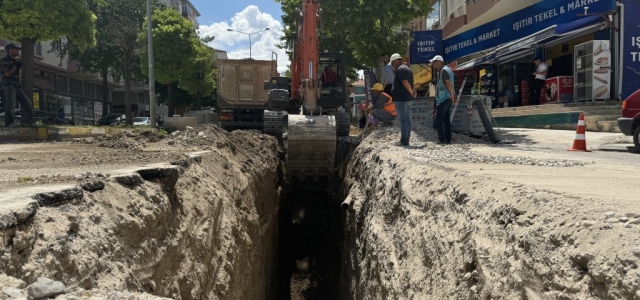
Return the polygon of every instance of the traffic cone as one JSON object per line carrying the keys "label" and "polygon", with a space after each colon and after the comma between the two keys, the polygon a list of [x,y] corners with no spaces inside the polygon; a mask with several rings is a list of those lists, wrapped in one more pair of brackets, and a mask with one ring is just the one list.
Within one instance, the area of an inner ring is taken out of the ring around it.
{"label": "traffic cone", "polygon": [[592,152],[587,150],[586,143],[586,139],[585,130],[586,128],[584,118],[584,113],[581,112],[579,119],[577,128],[576,132],[576,136],[574,140],[573,147],[569,149],[567,150],[569,151],[573,151]]}

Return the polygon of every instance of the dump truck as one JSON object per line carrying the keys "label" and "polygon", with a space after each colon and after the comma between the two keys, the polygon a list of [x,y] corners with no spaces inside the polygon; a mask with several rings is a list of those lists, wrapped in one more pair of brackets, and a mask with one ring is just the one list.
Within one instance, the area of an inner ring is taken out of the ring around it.
{"label": "dump truck", "polygon": [[277,75],[277,60],[233,59],[217,59],[218,76],[217,85],[218,106],[220,113],[220,126],[224,129],[230,131],[238,129],[255,129],[263,131],[265,126],[264,121],[265,110],[269,109],[268,99],[269,97],[269,91],[264,89],[264,82]]}

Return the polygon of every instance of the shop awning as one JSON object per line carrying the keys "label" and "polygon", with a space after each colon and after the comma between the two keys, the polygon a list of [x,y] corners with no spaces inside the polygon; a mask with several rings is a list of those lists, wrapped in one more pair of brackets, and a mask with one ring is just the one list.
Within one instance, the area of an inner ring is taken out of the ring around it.
{"label": "shop awning", "polygon": [[527,54],[537,46],[553,43],[557,43],[604,29],[607,25],[602,20],[600,16],[590,16],[568,23],[555,25],[531,35],[495,48],[491,53],[458,66],[458,70],[469,69],[483,65],[495,63],[511,59]]}

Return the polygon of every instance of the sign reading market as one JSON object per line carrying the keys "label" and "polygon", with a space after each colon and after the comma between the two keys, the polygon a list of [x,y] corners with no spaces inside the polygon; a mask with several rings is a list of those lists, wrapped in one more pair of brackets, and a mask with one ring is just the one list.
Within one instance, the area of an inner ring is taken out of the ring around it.
{"label": "sign reading market", "polygon": [[568,23],[583,18],[577,14],[584,14],[584,8],[588,7],[588,13],[605,12],[614,10],[616,6],[615,0],[542,0],[542,1],[493,21],[444,40],[444,51],[446,60],[453,60],[531,35],[554,25]]}

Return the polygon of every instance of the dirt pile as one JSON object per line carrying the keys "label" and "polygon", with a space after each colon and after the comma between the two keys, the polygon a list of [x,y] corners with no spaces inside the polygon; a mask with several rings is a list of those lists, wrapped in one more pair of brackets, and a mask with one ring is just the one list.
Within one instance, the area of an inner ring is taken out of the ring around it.
{"label": "dirt pile", "polygon": [[[373,131],[359,144],[346,171],[344,199],[349,200],[351,205],[345,215],[341,284],[342,297],[346,299],[634,299],[640,299],[640,260],[639,235],[640,212],[624,211],[594,213],[593,206],[598,204],[572,195],[509,183],[498,177],[473,177],[464,172],[442,167],[437,161],[452,161],[445,156],[459,156],[465,145],[435,146],[433,133],[415,135],[410,142],[418,147],[407,148],[391,146],[398,138],[398,133],[390,129]],[[495,158],[512,164],[513,158]],[[553,165],[539,166],[553,172]],[[575,165],[577,173],[582,167]]]}
{"label": "dirt pile", "polygon": [[81,288],[76,288],[66,289],[65,285],[61,282],[52,280],[47,278],[40,278],[35,282],[28,286],[24,281],[8,276],[0,274],[0,300],[21,299],[49,299],[53,297],[58,300],[80,300],[101,299],[124,300],[170,300],[167,298],[163,298],[144,293],[136,293],[113,291],[88,291]]}
{"label": "dirt pile", "polygon": [[[83,174],[75,179],[85,190],[80,199],[59,202],[52,206],[43,206],[25,223],[0,231],[0,270],[29,284],[35,283],[40,276],[65,282],[67,289],[80,288],[88,290],[144,292],[175,299],[266,299],[275,295],[277,235],[280,187],[283,183],[279,148],[275,139],[250,133],[236,132],[230,134],[205,125],[193,134],[189,131],[152,142],[153,135],[121,135],[97,142],[117,147],[137,140],[145,149],[141,152],[168,151],[175,154],[184,149],[207,148],[211,150],[198,156],[175,155],[171,160],[171,165],[153,165],[104,174]],[[203,130],[208,136],[198,135]]]}

